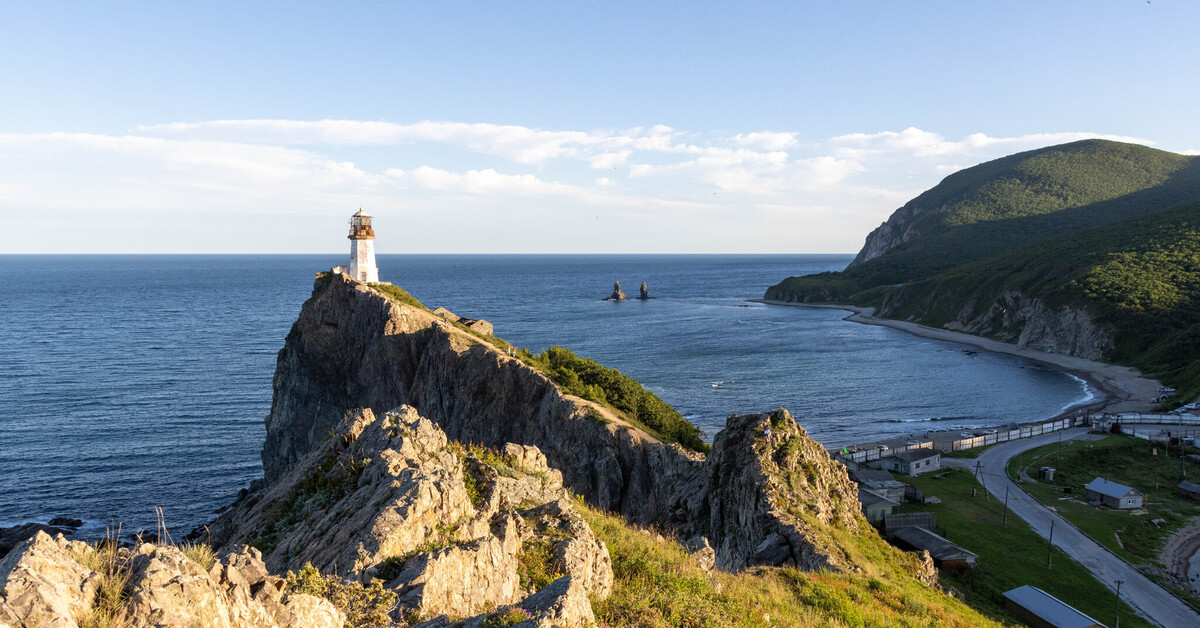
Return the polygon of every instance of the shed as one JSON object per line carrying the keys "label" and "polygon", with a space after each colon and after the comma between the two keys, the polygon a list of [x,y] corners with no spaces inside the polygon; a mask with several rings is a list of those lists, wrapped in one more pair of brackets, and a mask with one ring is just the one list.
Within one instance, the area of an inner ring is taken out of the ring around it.
{"label": "shed", "polygon": [[1142,507],[1144,496],[1137,490],[1124,485],[1098,477],[1085,485],[1089,501],[1096,504],[1102,504],[1109,507],[1119,509],[1132,509]]}
{"label": "shed", "polygon": [[852,478],[861,486],[891,501],[903,504],[906,484],[897,480],[887,471],[866,469],[859,469],[851,473]]}
{"label": "shed", "polygon": [[1200,500],[1200,484],[1187,481],[1181,481],[1177,487],[1181,495],[1194,499]]}
{"label": "shed", "polygon": [[930,448],[919,448],[896,453],[892,456],[884,457],[870,463],[873,468],[899,472],[912,476],[940,469],[940,453]]}
{"label": "shed", "polygon": [[977,555],[924,528],[912,526],[900,528],[892,532],[893,536],[900,544],[917,551],[923,550],[928,551],[938,567],[945,569],[965,566],[974,567]]}
{"label": "shed", "polygon": [[864,515],[868,521],[873,524],[883,520],[884,516],[890,514],[893,508],[898,507],[900,504],[874,492],[860,486],[858,490],[858,498]]}
{"label": "shed", "polygon": [[1032,628],[1106,628],[1104,625],[1053,596],[1031,585],[1025,585],[1003,593],[1005,609]]}

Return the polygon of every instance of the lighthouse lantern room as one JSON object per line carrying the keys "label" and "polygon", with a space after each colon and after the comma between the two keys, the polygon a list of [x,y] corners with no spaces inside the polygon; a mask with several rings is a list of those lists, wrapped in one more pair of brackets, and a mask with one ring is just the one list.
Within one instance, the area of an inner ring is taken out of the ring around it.
{"label": "lighthouse lantern room", "polygon": [[365,282],[379,282],[373,243],[375,236],[371,223],[371,216],[361,209],[352,216],[350,223],[350,231],[348,237],[351,241],[351,258],[348,273],[354,279]]}

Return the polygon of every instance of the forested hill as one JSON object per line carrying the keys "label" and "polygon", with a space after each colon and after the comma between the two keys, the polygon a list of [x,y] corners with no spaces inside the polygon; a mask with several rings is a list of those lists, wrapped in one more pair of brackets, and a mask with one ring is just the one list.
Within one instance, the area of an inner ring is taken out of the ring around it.
{"label": "forested hill", "polygon": [[766,299],[794,302],[837,302],[876,306],[878,316],[906,319],[1012,342],[1037,349],[1129,364],[1180,388],[1180,398],[1188,400],[1200,394],[1200,159],[1118,142],[1088,140],[1010,156],[955,173],[901,208],[868,237],[867,244],[846,271],[790,278],[766,290]]}
{"label": "forested hill", "polygon": [[1038,242],[1162,210],[1200,198],[1200,159],[1135,145],[1101,140],[1087,140],[1012,155],[959,171],[894,212],[888,220],[868,236],[864,247],[846,271],[789,278],[766,291],[769,299],[804,302],[873,301],[881,298],[878,288],[923,279],[963,264],[991,257]]}

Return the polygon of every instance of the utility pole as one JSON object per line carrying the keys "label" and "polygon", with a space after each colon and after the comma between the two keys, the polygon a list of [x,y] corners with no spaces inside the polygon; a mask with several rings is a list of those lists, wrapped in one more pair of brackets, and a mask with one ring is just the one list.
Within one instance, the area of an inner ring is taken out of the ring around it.
{"label": "utility pole", "polygon": [[1009,486],[1006,485],[1005,490],[1004,508],[1003,519],[1003,525],[1006,529],[1007,525],[1008,513],[1007,505],[1009,489]]}
{"label": "utility pole", "polygon": [[986,485],[982,475],[981,466],[981,462],[977,460],[975,467],[975,478],[978,483],[985,489],[985,498],[990,502],[990,496],[986,489]]}
{"label": "utility pole", "polygon": [[1050,570],[1052,569],[1052,543],[1054,528],[1055,521],[1052,519],[1051,526],[1047,548],[1047,569]]}
{"label": "utility pole", "polygon": [[1119,628],[1120,612],[1120,595],[1119,597],[1120,586],[1125,582],[1121,580],[1116,580],[1117,589],[1116,592],[1116,617],[1115,621],[1114,628]]}

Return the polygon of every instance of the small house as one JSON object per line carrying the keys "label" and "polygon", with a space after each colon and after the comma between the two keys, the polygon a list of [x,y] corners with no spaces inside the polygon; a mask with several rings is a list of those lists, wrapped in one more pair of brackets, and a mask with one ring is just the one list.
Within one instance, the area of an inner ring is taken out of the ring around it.
{"label": "small house", "polygon": [[897,472],[912,476],[940,469],[940,453],[930,448],[919,448],[896,453],[892,456],[884,457],[870,463],[873,468]]}
{"label": "small house", "polygon": [[941,536],[924,528],[912,526],[900,528],[892,532],[893,537],[900,545],[916,551],[924,550],[929,552],[935,563],[940,569],[951,569],[961,567],[974,567],[977,555],[953,543]]}
{"label": "small house", "polygon": [[860,503],[862,511],[868,522],[874,524],[883,520],[885,516],[891,513],[894,508],[900,505],[898,502],[893,501],[860,486],[858,490],[858,499]]}
{"label": "small house", "polygon": [[1200,484],[1187,481],[1181,481],[1177,487],[1180,494],[1191,499],[1200,500]]}
{"label": "small house", "polygon": [[1124,485],[1098,477],[1084,486],[1090,502],[1118,509],[1134,509],[1143,507],[1144,496],[1137,490]]}
{"label": "small house", "polygon": [[930,531],[936,532],[936,513],[927,512],[915,512],[888,514],[884,516],[884,534],[889,536],[897,530],[906,527],[918,527],[926,529]]}
{"label": "small house", "polygon": [[887,471],[867,469],[859,469],[851,472],[851,476],[860,486],[869,490],[888,500],[899,503],[904,503],[906,484],[897,480]]}
{"label": "small house", "polygon": [[1104,625],[1053,596],[1031,585],[1025,585],[1003,593],[1004,607],[1017,618],[1032,628],[1106,628]]}

